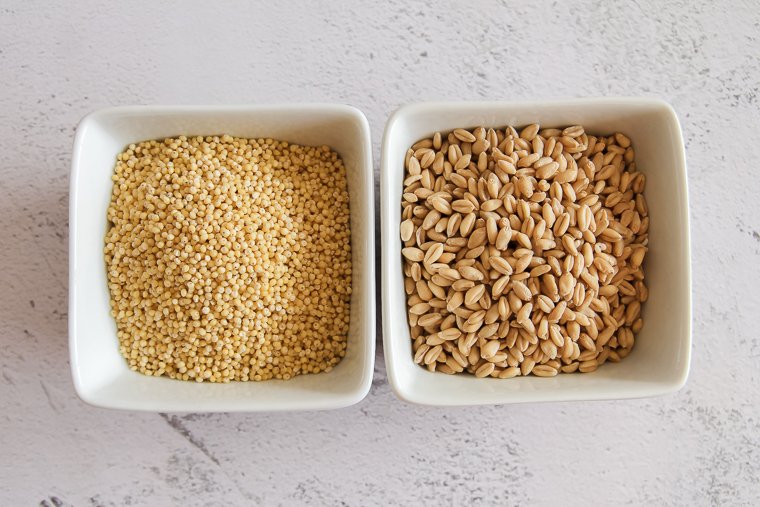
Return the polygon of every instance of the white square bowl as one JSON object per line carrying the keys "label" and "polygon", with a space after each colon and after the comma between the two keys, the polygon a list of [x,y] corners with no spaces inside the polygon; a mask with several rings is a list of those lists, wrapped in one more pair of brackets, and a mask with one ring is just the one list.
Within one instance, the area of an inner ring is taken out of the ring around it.
{"label": "white square bowl", "polygon": [[[291,105],[235,106],[124,107],[98,111],[84,118],[77,129],[72,164],[70,196],[70,253],[69,337],[71,365],[76,392],[86,402],[100,407],[153,411],[262,411],[330,409],[348,406],[358,402],[368,393],[373,375],[375,340],[374,209],[371,145],[368,122],[360,111],[348,106],[333,104],[295,104]],[[349,337],[346,356],[331,372],[297,377],[289,381],[235,382],[224,384],[185,382],[162,377],[150,377],[130,370],[119,352],[115,321],[111,316],[103,248],[107,225],[106,212],[110,200],[116,156],[129,144],[144,140],[187,135],[210,135],[225,134],[249,138],[269,137],[305,145],[329,145],[340,154],[346,167],[349,193],[353,271]]]}
{"label": "white square bowl", "polygon": [[[639,398],[677,391],[686,382],[690,360],[691,287],[687,181],[683,140],[676,114],[668,104],[658,100],[635,98],[601,98],[517,103],[498,102],[423,103],[401,107],[388,121],[383,139],[381,176],[382,282],[382,309],[385,359],[390,384],[399,397],[413,403],[447,406],[552,401]],[[583,125],[589,133],[608,134],[619,130],[630,137],[636,151],[637,168],[647,176],[646,196],[650,214],[650,247],[645,266],[649,298],[643,309],[644,326],[630,355],[618,364],[608,363],[591,374],[561,374],[553,378],[519,377],[510,379],[480,378],[469,375],[449,375],[428,371],[414,364],[404,289],[399,230],[405,153],[412,144],[438,131],[447,132],[455,128],[520,126],[538,122],[543,127]]]}

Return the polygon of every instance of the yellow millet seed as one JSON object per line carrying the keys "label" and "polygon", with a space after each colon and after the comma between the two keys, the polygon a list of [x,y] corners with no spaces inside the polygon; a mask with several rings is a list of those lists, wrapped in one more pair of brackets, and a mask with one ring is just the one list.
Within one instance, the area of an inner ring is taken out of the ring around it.
{"label": "yellow millet seed", "polygon": [[345,168],[339,155],[328,147],[305,147],[271,139],[246,139],[222,136],[172,138],[129,145],[118,157],[113,178],[113,192],[107,216],[111,225],[104,240],[112,312],[117,324],[120,350],[131,368],[144,374],[186,380],[220,382],[293,378],[300,374],[330,371],[346,354],[351,288],[351,258],[348,197]]}

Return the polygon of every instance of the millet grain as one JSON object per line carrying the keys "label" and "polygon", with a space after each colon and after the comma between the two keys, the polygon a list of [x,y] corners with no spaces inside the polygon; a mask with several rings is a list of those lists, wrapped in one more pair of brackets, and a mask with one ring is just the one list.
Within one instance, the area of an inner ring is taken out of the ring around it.
{"label": "millet grain", "polygon": [[145,374],[187,380],[219,382],[292,378],[296,375],[329,371],[345,356],[349,319],[351,260],[348,199],[345,169],[339,155],[327,147],[304,147],[270,139],[243,139],[227,136],[179,137],[130,145],[117,159],[109,209],[105,251],[112,312],[117,324],[121,352],[132,369]]}

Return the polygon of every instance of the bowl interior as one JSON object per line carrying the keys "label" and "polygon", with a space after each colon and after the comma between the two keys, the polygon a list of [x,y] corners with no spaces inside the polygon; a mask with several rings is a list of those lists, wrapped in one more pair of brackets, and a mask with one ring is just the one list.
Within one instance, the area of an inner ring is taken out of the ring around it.
{"label": "bowl interior", "polygon": [[[86,118],[78,129],[73,162],[71,198],[70,301],[70,339],[72,366],[76,388],[82,398],[92,404],[116,408],[170,411],[236,411],[334,408],[352,404],[362,399],[370,387],[374,358],[374,258],[371,147],[366,118],[354,108],[336,105],[185,108],[124,108],[101,111]],[[129,370],[118,350],[115,321],[111,317],[103,254],[103,241],[107,225],[105,218],[112,188],[111,179],[117,154],[132,142],[182,135],[210,135],[223,133],[248,138],[269,137],[307,145],[327,144],[340,153],[346,166],[350,200],[353,273],[349,339],[346,357],[329,373],[299,376],[289,381],[243,382],[220,384],[185,382],[143,375]]]}
{"label": "bowl interior", "polygon": [[[661,394],[676,390],[685,382],[689,364],[690,340],[690,272],[687,187],[683,146],[679,124],[671,107],[657,100],[637,99],[589,99],[544,103],[490,103],[418,104],[400,109],[387,125],[383,149],[382,196],[384,345],[390,381],[399,396],[412,402],[445,405],[639,397]],[[438,131],[448,131],[460,127],[485,127],[521,126],[536,122],[546,127],[582,124],[588,132],[605,135],[618,131],[630,136],[635,150],[637,166],[647,177],[646,196],[650,213],[650,248],[645,265],[646,279],[651,295],[643,310],[644,326],[630,355],[618,364],[609,363],[590,374],[562,374],[552,378],[478,379],[472,376],[431,373],[413,363],[410,334],[407,321],[399,236],[404,154],[413,143]]]}

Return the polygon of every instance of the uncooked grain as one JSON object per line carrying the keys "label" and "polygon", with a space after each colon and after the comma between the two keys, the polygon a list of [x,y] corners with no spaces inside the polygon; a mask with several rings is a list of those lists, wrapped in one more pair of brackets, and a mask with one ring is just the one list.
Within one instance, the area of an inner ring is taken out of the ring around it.
{"label": "uncooked grain", "polygon": [[229,136],[179,137],[130,145],[117,159],[108,216],[110,224],[104,243],[112,313],[116,320],[120,350],[130,368],[145,374],[187,380],[218,382],[277,379],[331,370],[345,355],[349,322],[351,263],[348,197],[345,168],[338,154],[327,147],[304,147],[270,139],[244,139]]}
{"label": "uncooked grain", "polygon": [[631,140],[621,132],[603,136],[590,135],[580,124],[549,130],[534,124],[518,129],[457,129],[448,134],[438,132],[414,145],[405,156],[406,177],[403,190],[401,236],[409,316],[415,361],[428,369],[449,374],[469,373],[479,377],[511,378],[529,374],[547,378],[561,373],[592,372],[606,362],[617,362],[628,356],[643,325],[641,310],[648,296],[643,267],[648,248],[649,215],[643,193],[646,179],[637,169]]}

